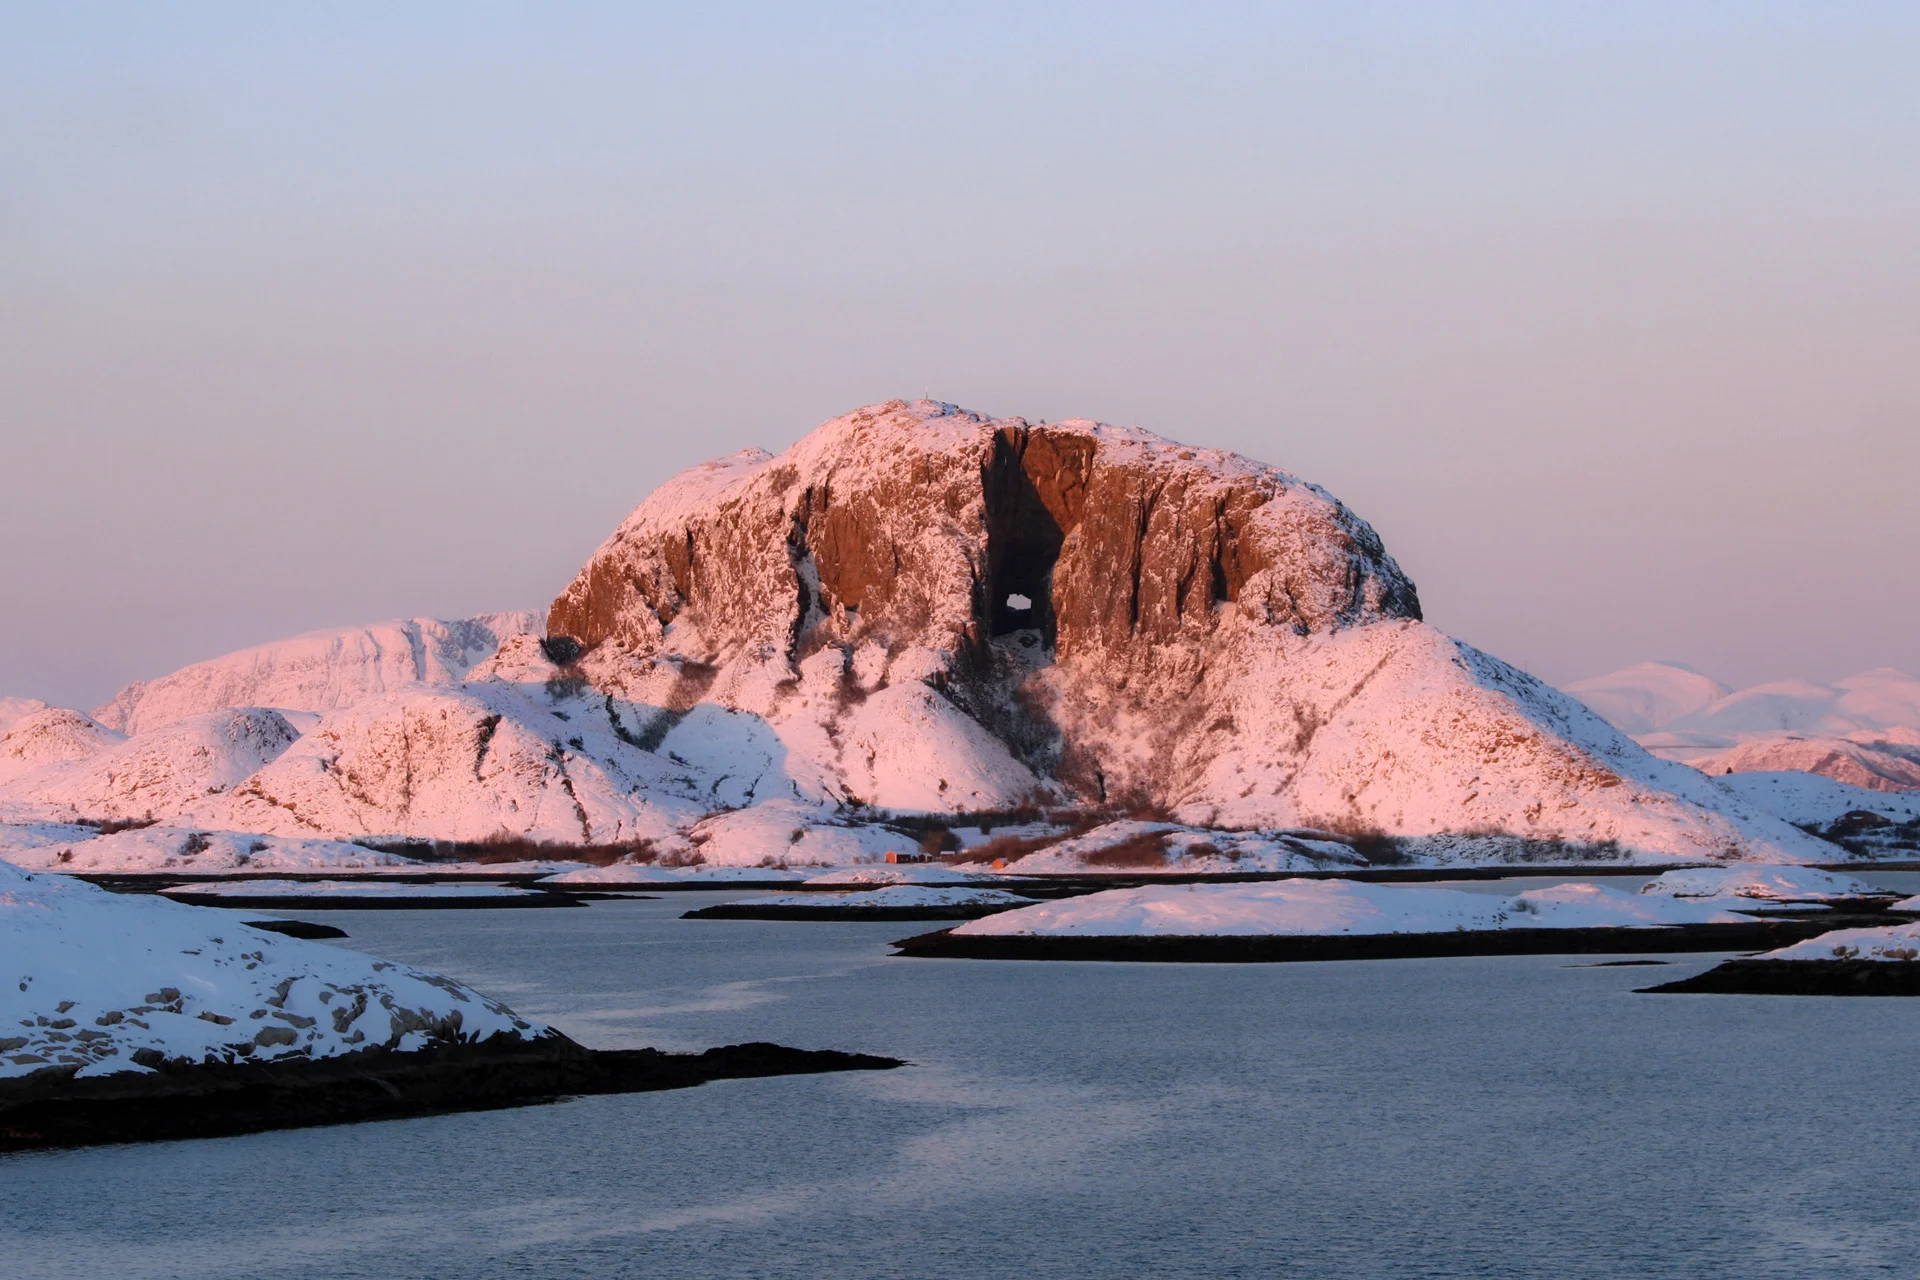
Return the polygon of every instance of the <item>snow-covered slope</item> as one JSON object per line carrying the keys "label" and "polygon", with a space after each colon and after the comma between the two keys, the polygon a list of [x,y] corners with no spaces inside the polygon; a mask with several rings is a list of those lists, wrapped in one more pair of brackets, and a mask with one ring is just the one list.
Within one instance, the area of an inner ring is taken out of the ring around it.
{"label": "snow-covered slope", "polygon": [[1813,774],[1789,771],[1738,773],[1716,779],[1717,783],[1754,805],[1792,824],[1827,827],[1847,814],[1857,812],[1875,813],[1894,822],[1908,822],[1920,818],[1920,794],[1887,792],[1858,787]]}
{"label": "snow-covered slope", "polygon": [[559,842],[602,843],[671,838],[708,812],[699,779],[664,756],[634,748],[618,739],[601,698],[501,680],[479,680],[451,686],[416,686],[371,698],[326,716],[286,751],[223,795],[208,797],[192,811],[197,821],[213,827],[297,836],[407,835],[456,840],[482,840],[503,833]]}
{"label": "snow-covered slope", "polygon": [[6,734],[16,723],[30,715],[47,710],[49,705],[42,700],[15,696],[0,696],[0,734]]}
{"label": "snow-covered slope", "polygon": [[300,735],[281,713],[259,708],[236,708],[188,717],[76,758],[49,764],[0,785],[0,798],[44,804],[48,810],[85,818],[169,818],[192,810],[247,778],[287,750]]}
{"label": "snow-covered slope", "polygon": [[156,679],[130,684],[93,714],[102,724],[135,735],[192,716],[234,707],[265,707],[320,712],[342,708],[411,683],[444,684],[458,682],[474,665],[493,655],[505,638],[539,631],[540,619],[531,612],[489,614],[456,621],[419,618],[320,631],[247,649],[195,664]]}
{"label": "snow-covered slope", "polygon": [[0,786],[45,767],[91,757],[123,741],[125,737],[77,710],[40,705],[13,718],[0,734]]}
{"label": "snow-covered slope", "polygon": [[149,1071],[160,1065],[330,1057],[378,1046],[404,1051],[502,1038],[531,1040],[550,1032],[449,978],[340,949],[251,929],[230,914],[143,895],[115,895],[65,876],[29,874],[0,863],[0,1078],[18,1078],[46,1068],[77,1067],[81,1076]]}
{"label": "snow-covered slope", "polygon": [[1888,896],[1862,880],[1806,867],[1764,867],[1743,866],[1723,868],[1691,868],[1667,872],[1642,886],[1639,893],[1690,899],[1749,900],[1801,903],[1830,902],[1862,897]]}
{"label": "snow-covered slope", "polygon": [[1837,930],[1782,948],[1760,954],[1754,959],[1768,961],[1861,961],[1899,963],[1911,963],[1920,959],[1920,922],[1909,922],[1891,926]]}
{"label": "snow-covered slope", "polygon": [[100,834],[92,828],[46,824],[0,825],[0,858],[24,868],[69,871],[133,873],[170,872],[204,874],[240,871],[333,871],[418,866],[407,858],[342,842],[155,825]]}

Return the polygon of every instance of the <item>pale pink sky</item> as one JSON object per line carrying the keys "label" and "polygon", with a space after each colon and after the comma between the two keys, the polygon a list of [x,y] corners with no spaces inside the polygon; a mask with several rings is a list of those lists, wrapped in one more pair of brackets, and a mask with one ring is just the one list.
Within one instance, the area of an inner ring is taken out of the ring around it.
{"label": "pale pink sky", "polygon": [[1440,626],[1559,682],[1651,657],[1679,659],[1736,684],[1790,674],[1827,679],[1884,663],[1920,674],[1920,76],[1920,8],[1750,5],[1481,5],[969,7],[938,18],[858,5],[714,7],[677,19],[627,7],[408,6],[405,14],[9,5],[0,35],[0,691],[90,706],[130,679],[299,630],[393,616],[541,606],[649,488],[685,465],[753,443],[777,450],[830,414],[922,391],[1001,415],[1103,417],[1270,460],[1329,487],[1377,525]]}

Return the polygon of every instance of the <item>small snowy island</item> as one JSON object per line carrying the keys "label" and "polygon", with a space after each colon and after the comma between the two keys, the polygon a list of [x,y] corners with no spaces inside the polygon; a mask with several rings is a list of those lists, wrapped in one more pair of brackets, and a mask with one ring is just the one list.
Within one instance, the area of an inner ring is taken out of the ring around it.
{"label": "small snowy island", "polygon": [[1836,926],[1829,912],[1815,909],[1822,919],[1760,918],[1748,913],[1760,903],[1731,892],[1689,897],[1672,892],[1630,893],[1589,883],[1569,883],[1508,895],[1338,880],[1293,879],[1249,884],[1196,884],[1117,889],[1010,911],[897,943],[902,955],[996,959],[1195,961],[1291,961],[1515,954],[1582,954],[1754,949],[1798,941]]}
{"label": "small snowy island", "polygon": [[1896,925],[1838,929],[1756,956],[1729,960],[1697,976],[1648,989],[1658,993],[1860,996],[1920,996],[1920,922],[1908,921]]}
{"label": "small snowy island", "polygon": [[893,1066],[893,1059],[745,1044],[696,1055],[593,1051],[448,977],[255,928],[227,913],[175,903],[157,895],[117,895],[66,876],[28,873],[0,861],[0,1150],[244,1132],[269,1128],[522,1104],[566,1095],[678,1087],[718,1078]]}

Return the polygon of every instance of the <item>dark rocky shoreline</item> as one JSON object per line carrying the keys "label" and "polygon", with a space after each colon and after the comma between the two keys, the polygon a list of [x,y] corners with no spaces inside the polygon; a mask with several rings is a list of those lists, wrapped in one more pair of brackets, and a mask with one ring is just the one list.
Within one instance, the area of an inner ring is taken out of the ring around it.
{"label": "dark rocky shoreline", "polygon": [[713,1080],[890,1068],[906,1065],[897,1059],[829,1050],[802,1050],[766,1043],[735,1044],[698,1053],[664,1053],[653,1049],[594,1051],[555,1033],[538,1039],[446,1047],[405,1054],[382,1050],[294,1062],[214,1064],[157,1063],[155,1071],[75,1079],[70,1069],[48,1070],[0,1084],[0,1152],[233,1135],[267,1130],[534,1105],[572,1096],[685,1088]]}
{"label": "dark rocky shoreline", "polygon": [[249,927],[290,937],[311,940],[342,939],[349,937],[346,931],[334,926],[295,920],[268,919],[243,922]]}
{"label": "dark rocky shoreline", "polygon": [[1760,951],[1781,947],[1836,929],[1861,924],[1857,919],[1831,917],[1819,920],[1775,918],[1750,922],[1651,927],[1548,928],[1389,934],[1311,935],[1056,936],[956,935],[948,929],[895,941],[896,954],[909,957],[1020,960],[1209,963],[1260,963],[1514,955],[1649,954],[1696,951]]}
{"label": "dark rocky shoreline", "polygon": [[1745,958],[1729,960],[1696,976],[1640,990],[1644,993],[1692,993],[1815,996],[1920,996],[1920,963],[1865,960],[1778,960]]}
{"label": "dark rocky shoreline", "polygon": [[192,905],[232,909],[297,911],[410,909],[417,910],[438,910],[579,907],[587,903],[574,895],[541,891],[527,894],[477,895],[320,895],[239,895],[176,893],[164,895],[171,900]]}
{"label": "dark rocky shoreline", "polygon": [[757,904],[750,901],[715,905],[684,912],[681,919],[708,919],[810,921],[838,920],[896,922],[927,921],[965,921],[1033,904],[1029,903],[997,904],[965,904],[916,906],[849,906],[823,902],[817,906],[796,904]]}

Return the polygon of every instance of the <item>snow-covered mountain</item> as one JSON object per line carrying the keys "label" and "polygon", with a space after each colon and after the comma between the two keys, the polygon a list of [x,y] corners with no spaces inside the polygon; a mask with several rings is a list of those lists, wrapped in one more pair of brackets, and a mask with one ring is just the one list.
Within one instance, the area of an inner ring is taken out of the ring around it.
{"label": "snow-covered mountain", "polygon": [[[1836,852],[1694,770],[1650,755],[1578,701],[1424,624],[1415,590],[1368,525],[1325,491],[1256,461],[1103,424],[994,419],[935,402],[894,402],[831,420],[778,456],[752,450],[692,469],[646,498],[551,606],[542,637],[524,616],[321,632],[204,663],[127,690],[70,734],[72,754],[0,779],[0,807],[42,820],[154,815],[176,828],[319,839],[403,835],[472,840],[503,834],[577,843],[646,842],[673,858],[743,866],[873,858],[900,838],[871,824],[888,813],[963,815],[1030,803],[1169,816],[1193,831],[1311,829],[1444,840],[1453,860],[1476,839],[1562,843],[1570,856],[1825,861]],[[1650,717],[1696,699],[1682,683],[1645,706]]]}
{"label": "snow-covered mountain", "polygon": [[1818,773],[1851,784],[1883,791],[1920,787],[1920,681],[1891,668],[1876,669],[1827,685],[1799,680],[1769,682],[1735,691],[1673,663],[1642,663],[1611,674],[1565,687],[1655,754],[1688,763],[1708,773],[1796,770]]}
{"label": "snow-covered mountain", "polygon": [[1643,662],[1611,674],[1566,685],[1565,689],[1624,732],[1637,735],[1660,729],[1680,718],[1698,712],[1730,694],[1732,690],[1716,680],[1673,662]]}
{"label": "snow-covered mountain", "polygon": [[826,424],[782,455],[747,452],[695,470],[657,491],[616,531],[551,608],[547,631],[579,643],[578,668],[640,740],[724,775],[731,803],[777,796],[905,809],[970,810],[1033,796],[1163,806],[1185,821],[1231,826],[1375,828],[1412,835],[1494,830],[1678,856],[1812,856],[1807,840],[1691,771],[1652,758],[1573,699],[1422,624],[1415,592],[1369,526],[1323,490],[1251,460],[1096,423],[998,420],[925,401],[874,406]]}

